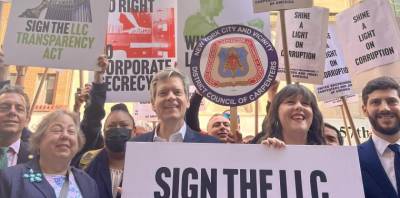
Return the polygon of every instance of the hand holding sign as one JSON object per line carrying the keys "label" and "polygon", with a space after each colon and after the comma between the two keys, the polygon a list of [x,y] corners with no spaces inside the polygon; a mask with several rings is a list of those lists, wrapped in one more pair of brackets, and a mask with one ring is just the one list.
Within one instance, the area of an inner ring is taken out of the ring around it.
{"label": "hand holding sign", "polygon": [[106,55],[102,55],[98,57],[97,62],[98,60],[97,64],[100,68],[100,70],[95,72],[94,81],[96,83],[102,83],[103,81],[103,76],[105,73],[107,69],[108,65],[108,58],[107,60]]}
{"label": "hand holding sign", "polygon": [[1,48],[0,49],[0,82],[3,81],[7,80],[8,72],[9,65],[5,64],[4,63],[4,54]]}
{"label": "hand holding sign", "polygon": [[285,142],[282,142],[284,141],[277,139],[279,138],[272,137],[274,138],[268,138],[262,141],[262,144],[269,148],[273,148],[280,149],[284,148],[286,146]]}

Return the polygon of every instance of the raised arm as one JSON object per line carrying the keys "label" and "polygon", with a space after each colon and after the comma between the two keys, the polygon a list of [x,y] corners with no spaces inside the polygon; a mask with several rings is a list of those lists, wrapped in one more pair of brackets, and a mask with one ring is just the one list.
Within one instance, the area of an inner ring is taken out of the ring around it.
{"label": "raised arm", "polygon": [[73,165],[77,166],[82,155],[86,152],[90,150],[98,149],[103,148],[104,144],[102,133],[102,127],[101,120],[105,117],[105,113],[104,106],[106,98],[107,84],[104,83],[102,79],[108,65],[108,61],[105,56],[100,56],[98,59],[98,65],[102,70],[95,73],[95,78],[90,91],[90,96],[88,101],[86,104],[82,121],[81,122],[81,129],[85,135],[86,139],[86,142],[83,148],[77,155],[73,160]]}
{"label": "raised arm", "polygon": [[197,90],[195,92],[190,99],[190,105],[185,114],[185,120],[188,126],[192,129],[196,131],[201,131],[200,126],[198,115],[199,115],[199,110],[203,96],[198,93]]}

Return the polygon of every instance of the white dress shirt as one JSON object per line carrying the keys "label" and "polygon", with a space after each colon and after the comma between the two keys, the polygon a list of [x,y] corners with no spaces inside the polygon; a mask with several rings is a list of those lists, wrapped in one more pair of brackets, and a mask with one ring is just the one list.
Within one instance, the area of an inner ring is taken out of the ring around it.
{"label": "white dress shirt", "polygon": [[[381,163],[392,185],[396,191],[397,192],[398,191],[396,182],[396,178],[394,165],[394,161],[395,153],[389,148],[387,147],[392,143],[390,143],[383,139],[373,134],[372,137],[375,147],[376,150]],[[400,139],[395,143],[400,145]]]}
{"label": "white dress shirt", "polygon": [[175,133],[174,133],[170,136],[168,140],[162,138],[158,136],[159,127],[156,128],[155,131],[153,139],[154,142],[183,142],[184,137],[185,137],[187,127],[185,122],[182,127]]}

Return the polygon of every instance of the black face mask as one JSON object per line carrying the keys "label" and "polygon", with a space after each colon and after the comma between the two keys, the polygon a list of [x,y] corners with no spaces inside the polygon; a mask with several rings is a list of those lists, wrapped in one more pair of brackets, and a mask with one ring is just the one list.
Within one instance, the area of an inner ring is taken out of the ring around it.
{"label": "black face mask", "polygon": [[126,143],[131,137],[131,129],[125,128],[109,128],[105,133],[105,144],[108,149],[113,152],[122,153],[120,152],[125,152]]}

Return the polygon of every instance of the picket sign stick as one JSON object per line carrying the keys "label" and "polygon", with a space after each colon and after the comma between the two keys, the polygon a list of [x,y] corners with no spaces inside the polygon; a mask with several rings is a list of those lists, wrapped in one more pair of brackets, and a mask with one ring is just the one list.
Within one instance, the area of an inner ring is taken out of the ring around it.
{"label": "picket sign stick", "polygon": [[[0,1],[0,25],[1,23],[0,28],[0,49],[1,47],[4,51],[4,45],[3,47],[5,34],[5,29],[2,28],[5,27],[5,24],[8,24],[7,20],[4,19],[7,19],[7,15],[5,18],[3,18],[1,13],[3,13],[4,8],[6,4],[10,4],[10,2],[4,2]],[[2,24],[3,22],[4,20],[4,24]],[[4,34],[1,34],[2,33]]]}
{"label": "picket sign stick", "polygon": [[255,102],[255,135],[259,134],[258,133],[258,119],[259,113],[258,109],[259,103],[258,98]]}
{"label": "picket sign stick", "polygon": [[[0,0],[0,13],[3,13],[3,6],[4,2],[1,2]],[[2,48],[2,45],[3,41],[2,40],[4,39],[0,39],[0,48]],[[2,14],[0,14],[0,22],[2,22]],[[0,25],[0,34],[2,31],[2,26],[4,25]]]}
{"label": "picket sign stick", "polygon": [[32,114],[34,108],[36,104],[42,88],[45,81],[47,77],[48,69],[49,68],[45,68],[44,72],[40,81],[39,86],[37,89],[32,102],[28,118],[30,118]]}
{"label": "picket sign stick", "polygon": [[360,140],[358,136],[358,133],[357,133],[355,125],[349,110],[346,99],[343,95],[341,98],[343,105],[344,108],[346,113],[349,120],[350,125],[352,129],[354,140],[355,138],[356,145],[359,145],[360,144]]}
{"label": "picket sign stick", "polygon": [[238,129],[237,114],[237,107],[230,107],[230,123],[231,121],[230,129],[232,134],[236,135],[236,130]]}
{"label": "picket sign stick", "polygon": [[[291,84],[291,78],[289,62],[288,51],[287,38],[286,29],[285,14],[285,10],[281,10],[279,11],[280,15],[280,18],[281,26],[283,50],[284,60],[285,72],[286,80],[287,84]],[[278,54],[279,56],[279,53]]]}
{"label": "picket sign stick", "polygon": [[343,105],[340,105],[342,116],[344,122],[346,135],[348,142],[349,146],[353,145],[351,143],[351,141],[350,134],[348,130],[347,120],[346,119],[344,107]]}
{"label": "picket sign stick", "polygon": [[79,81],[80,79],[79,83],[80,81],[79,87],[82,88],[84,87],[83,72],[82,70],[79,70]]}

